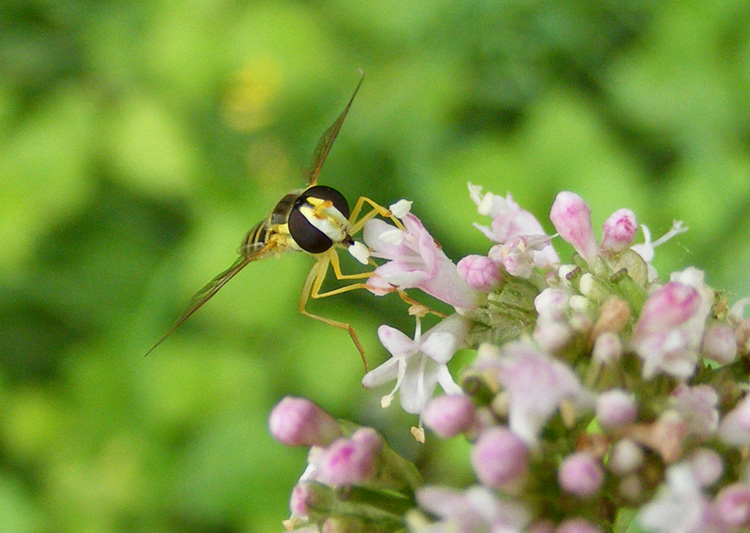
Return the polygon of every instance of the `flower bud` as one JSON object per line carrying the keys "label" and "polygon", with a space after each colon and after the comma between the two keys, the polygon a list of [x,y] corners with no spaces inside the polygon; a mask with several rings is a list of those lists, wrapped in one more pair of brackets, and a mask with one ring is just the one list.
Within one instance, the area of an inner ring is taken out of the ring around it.
{"label": "flower bud", "polygon": [[591,222],[591,210],[581,197],[573,193],[565,191],[558,194],[551,209],[550,218],[555,228],[563,239],[574,247],[587,263],[592,264],[597,258],[599,251],[593,232]]}
{"label": "flower bud", "polygon": [[483,292],[489,292],[497,288],[502,278],[499,268],[489,257],[478,255],[469,255],[460,260],[457,265],[458,274],[469,286],[476,290]]}
{"label": "flower bud", "polygon": [[596,412],[602,426],[608,429],[615,429],[625,426],[634,422],[637,416],[637,404],[631,395],[619,389],[613,389],[599,394],[596,401]]}
{"label": "flower bud", "polygon": [[551,353],[558,353],[570,343],[574,336],[574,331],[566,322],[550,319],[545,316],[540,316],[537,321],[533,335],[534,340],[536,340],[540,347]]}
{"label": "flower bud", "polygon": [[478,477],[482,483],[490,487],[499,489],[517,486],[524,478],[528,469],[528,450],[525,443],[507,428],[497,427],[485,431],[476,442],[471,454],[471,462]]}
{"label": "flower bud", "polygon": [[623,475],[634,472],[643,464],[644,454],[640,446],[630,439],[621,439],[614,444],[611,450],[607,464],[608,469],[614,473],[619,475]]}
{"label": "flower bud", "polygon": [[274,408],[269,418],[269,424],[270,432],[276,440],[288,446],[326,446],[341,435],[341,431],[335,419],[314,403],[304,398],[285,397]]}
{"label": "flower bud", "polygon": [[611,290],[591,273],[586,272],[581,277],[579,281],[579,290],[586,298],[595,302],[603,302],[611,296]]}
{"label": "flower bud", "polygon": [[613,364],[617,362],[622,354],[622,344],[618,335],[610,332],[606,332],[599,335],[595,340],[592,355],[593,359],[598,362],[605,365]]}
{"label": "flower bud", "polygon": [[736,483],[723,488],[717,495],[715,501],[715,505],[722,520],[730,527],[735,528],[746,527],[750,525],[750,486],[740,483]]}
{"label": "flower bud", "polygon": [[356,431],[350,439],[339,439],[332,443],[320,456],[315,476],[316,480],[331,486],[358,484],[365,482],[376,474],[376,459],[382,448],[382,440],[372,428],[363,428]]}
{"label": "flower bud", "polygon": [[709,487],[718,481],[723,473],[724,467],[721,456],[716,452],[707,448],[697,448],[692,452],[688,458],[693,477],[700,487]]}
{"label": "flower bud", "polygon": [[621,251],[632,244],[638,228],[638,224],[634,213],[628,209],[621,209],[616,211],[604,222],[603,226],[601,247],[604,251],[617,253]]}
{"label": "flower bud", "polygon": [[733,328],[728,325],[722,324],[713,324],[707,327],[702,340],[701,351],[704,356],[723,365],[731,364],[737,356],[737,344]]}
{"label": "flower bud", "polygon": [[550,318],[558,320],[565,318],[567,310],[569,309],[568,303],[570,298],[570,294],[566,290],[554,288],[546,288],[535,297],[534,305],[539,315],[543,315]]}
{"label": "flower bud", "polygon": [[292,515],[298,517],[304,517],[308,515],[309,511],[308,501],[311,497],[310,484],[302,482],[296,485],[292,491],[290,499],[290,510]]}
{"label": "flower bud", "polygon": [[599,461],[587,452],[577,452],[564,459],[558,471],[558,480],[564,491],[574,495],[583,497],[593,495],[600,489],[604,479],[604,472]]}
{"label": "flower bud", "polygon": [[461,394],[453,395],[442,395],[435,398],[426,406],[423,415],[425,425],[431,429],[440,437],[446,439],[468,430],[473,426],[475,418],[474,413],[474,405],[470,398]]}

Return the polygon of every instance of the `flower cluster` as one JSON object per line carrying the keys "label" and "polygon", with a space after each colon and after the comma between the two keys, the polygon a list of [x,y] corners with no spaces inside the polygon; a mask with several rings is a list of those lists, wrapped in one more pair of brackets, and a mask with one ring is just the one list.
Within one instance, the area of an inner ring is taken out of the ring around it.
{"label": "flower cluster", "polygon": [[[388,407],[397,394],[403,410],[420,417],[412,432],[419,441],[426,437],[423,425],[441,440],[461,436],[472,442],[470,461],[477,483],[461,489],[422,484],[415,467],[392,452],[375,430],[344,425],[302,400],[284,400],[271,417],[272,434],[286,444],[311,446],[309,465],[293,494],[288,529],[339,531],[584,532],[625,530],[631,525],[653,532],[738,532],[750,529],[750,320],[743,315],[750,298],[730,305],[725,296],[707,286],[702,272],[690,266],[660,282],[652,263],[655,247],[686,230],[678,221],[664,237],[652,242],[650,233],[629,209],[618,210],[605,220],[600,239],[595,238],[589,206],[573,192],[560,192],[551,208],[550,219],[558,234],[549,236],[535,217],[512,201],[469,184],[470,197],[492,224],[477,227],[491,242],[485,255],[470,255],[453,264],[415,215],[397,209],[402,229],[376,219],[367,223],[363,238],[373,257],[386,260],[366,283],[375,295],[417,288],[453,307],[455,311],[424,333],[418,308],[414,338],[382,325],[378,336],[392,358],[364,376],[363,384],[370,388],[395,380],[395,387],[383,397],[382,406]],[[454,379],[447,365],[460,348],[476,349],[476,357]],[[570,263],[563,263],[552,246],[560,238],[576,251]],[[292,415],[284,404],[292,401],[305,403]],[[640,228],[645,242],[634,243]]]}

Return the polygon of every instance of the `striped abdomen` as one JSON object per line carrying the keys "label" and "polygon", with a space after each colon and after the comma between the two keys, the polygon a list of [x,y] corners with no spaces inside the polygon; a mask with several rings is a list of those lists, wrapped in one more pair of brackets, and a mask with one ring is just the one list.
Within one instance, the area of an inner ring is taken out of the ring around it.
{"label": "striped abdomen", "polygon": [[246,256],[260,249],[267,244],[272,236],[279,234],[279,227],[287,224],[292,209],[295,201],[300,195],[302,191],[295,191],[286,195],[277,203],[272,212],[266,219],[260,222],[250,230],[243,241],[240,251],[241,254]]}

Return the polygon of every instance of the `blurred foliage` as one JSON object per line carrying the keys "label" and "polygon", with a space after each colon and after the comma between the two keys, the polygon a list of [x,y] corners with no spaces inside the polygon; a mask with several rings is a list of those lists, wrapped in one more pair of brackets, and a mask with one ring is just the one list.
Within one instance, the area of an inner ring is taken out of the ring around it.
{"label": "blurred foliage", "polygon": [[[268,436],[265,419],[272,405],[285,394],[306,395],[333,413],[382,427],[398,449],[427,467],[426,478],[469,482],[469,469],[445,466],[465,454],[463,443],[440,449],[415,446],[405,428],[416,421],[379,408],[377,394],[361,390],[362,366],[346,334],[297,314],[298,293],[312,260],[299,254],[253,264],[147,359],[141,356],[171,324],[195,290],[233,261],[240,239],[288,190],[298,186],[318,138],[340,112],[363,69],[367,77],[320,179],[353,199],[363,193],[386,205],[405,196],[451,257],[486,252],[490,245],[470,224],[481,220],[467,196],[467,180],[500,194],[509,191],[544,222],[557,190],[575,190],[591,203],[597,226],[615,209],[630,206],[658,237],[678,218],[691,230],[658,250],[656,264],[662,274],[692,264],[706,270],[709,284],[727,289],[731,300],[750,293],[750,97],[750,5],[745,1],[567,0],[442,0],[409,8],[402,2],[205,1],[167,2],[7,0],[0,5],[0,410],[0,529],[7,531],[276,531],[287,514],[287,497],[305,462],[302,452],[284,449]],[[383,322],[411,331],[413,325],[399,300],[352,293],[310,305],[313,311],[353,322],[374,366],[386,357],[375,330]]]}

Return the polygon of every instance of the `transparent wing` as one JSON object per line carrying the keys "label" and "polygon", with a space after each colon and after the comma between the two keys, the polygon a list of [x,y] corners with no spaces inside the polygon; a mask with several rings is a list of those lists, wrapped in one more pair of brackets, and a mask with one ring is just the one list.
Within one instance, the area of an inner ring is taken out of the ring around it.
{"label": "transparent wing", "polygon": [[341,114],[331,127],[327,129],[320,139],[313,156],[313,165],[309,172],[309,185],[312,186],[316,184],[322,167],[341,128],[343,123],[364,78],[364,73],[360,71],[361,77],[348,103]]}
{"label": "transparent wing", "polygon": [[156,348],[179,327],[202,306],[209,300],[228,282],[246,266],[252,262],[265,257],[274,245],[273,243],[267,243],[259,249],[243,255],[238,258],[230,267],[216,276],[199,291],[193,297],[187,308],[168,332],[151,347],[145,355],[148,355]]}

